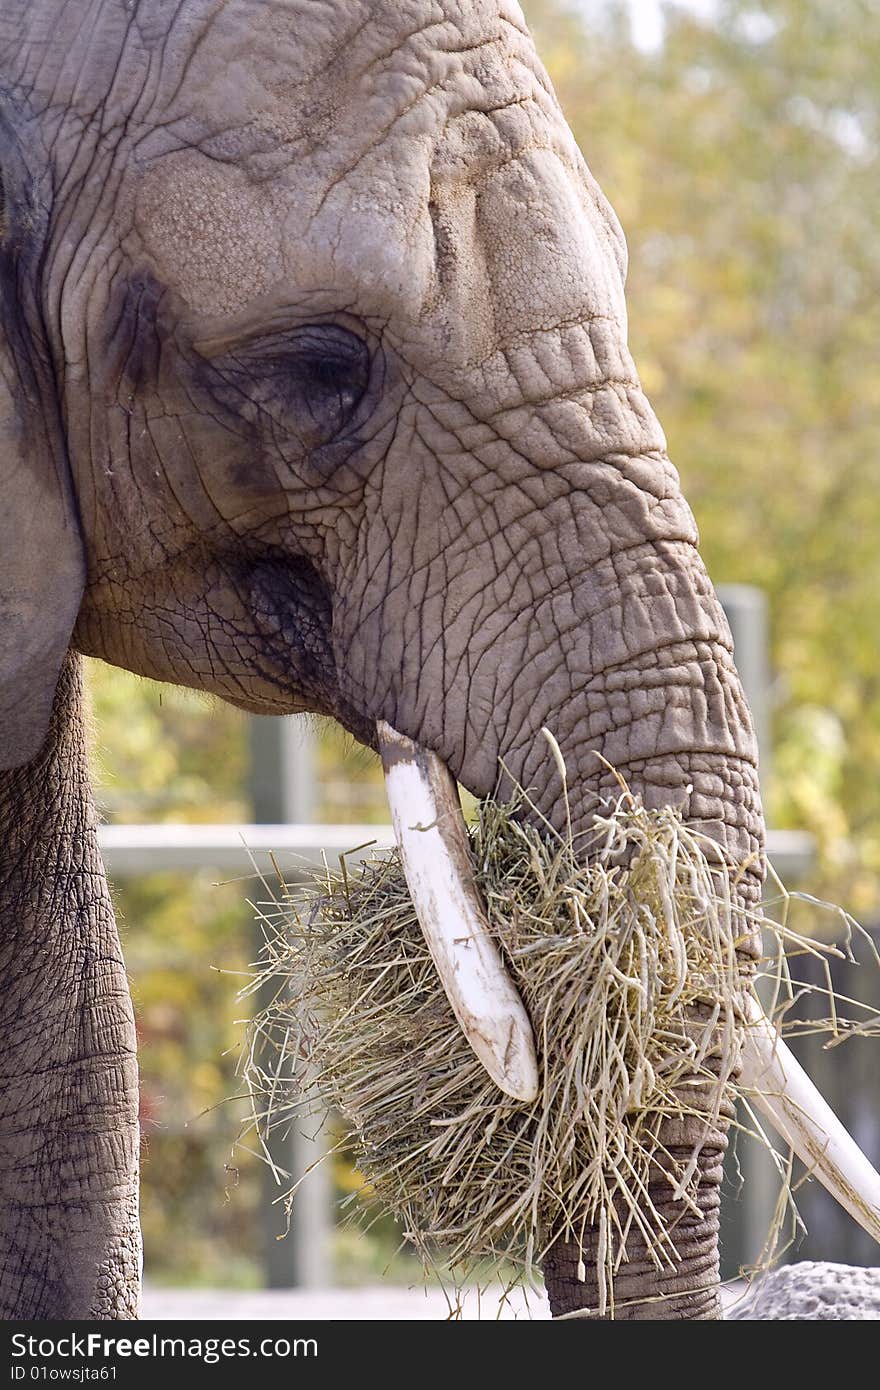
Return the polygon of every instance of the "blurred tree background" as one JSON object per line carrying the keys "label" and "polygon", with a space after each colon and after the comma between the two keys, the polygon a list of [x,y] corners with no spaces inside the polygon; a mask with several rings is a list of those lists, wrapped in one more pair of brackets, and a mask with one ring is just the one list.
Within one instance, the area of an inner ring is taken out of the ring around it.
{"label": "blurred tree background", "polygon": [[[236,999],[255,954],[253,912],[247,902],[266,899],[258,879],[218,883],[216,873],[208,870],[192,875],[166,873],[118,880],[113,887],[138,1024],[141,1075],[142,1157],[142,1219],[147,1277],[173,1285],[256,1286],[261,1282],[259,1205],[264,1199],[262,1162],[249,1151],[254,1139],[236,1143],[246,1111],[236,1068],[247,1008]],[[159,685],[97,662],[88,662],[95,728],[93,767],[99,809],[110,822],[247,823],[252,817],[248,799],[247,719],[231,707],[182,689]],[[328,721],[319,721],[317,819],[326,822],[381,822],[388,819],[379,761]],[[384,1240],[361,1242],[350,1232],[340,1232],[336,1250],[339,1282],[379,1276],[398,1242],[387,1222],[381,1229]],[[340,1196],[357,1184],[351,1166],[341,1157],[334,1170]],[[279,1208],[278,1230],[285,1225]]]}
{"label": "blurred tree background", "polygon": [[[628,292],[632,349],[700,526],[704,555],[715,581],[759,584],[769,596],[772,621],[774,769],[769,808],[774,825],[812,830],[820,851],[815,888],[869,919],[876,914],[880,881],[880,381],[880,337],[880,7],[872,0],[736,0],[664,7],[663,41],[646,45],[632,19],[640,4],[527,0],[523,8],[587,162],[623,222],[630,249]],[[146,1134],[144,1208],[148,1272],[170,1282],[252,1283],[257,1281],[257,1164],[232,1146],[237,1130],[235,1063],[236,973],[246,969],[250,939],[242,886],[167,875],[120,884],[117,891],[141,1032]],[[99,800],[109,820],[247,821],[245,720],[232,709],[90,664],[96,709]],[[320,732],[320,820],[382,820],[385,814],[379,774],[370,757],[332,728]],[[371,1258],[352,1241],[341,1249],[344,1262]]]}
{"label": "blurred tree background", "polygon": [[631,39],[629,4],[561,5],[551,0],[532,0],[524,6],[568,119],[594,174],[623,222],[630,250],[628,290],[632,350],[700,527],[704,555],[715,582],[752,582],[767,591],[773,626],[775,776],[769,806],[774,825],[810,828],[818,837],[823,890],[845,900],[860,914],[876,912],[880,853],[880,546],[880,178],[880,9],[873,0],[719,0],[695,13],[686,5],[665,7],[665,43],[654,51],[639,50]]}

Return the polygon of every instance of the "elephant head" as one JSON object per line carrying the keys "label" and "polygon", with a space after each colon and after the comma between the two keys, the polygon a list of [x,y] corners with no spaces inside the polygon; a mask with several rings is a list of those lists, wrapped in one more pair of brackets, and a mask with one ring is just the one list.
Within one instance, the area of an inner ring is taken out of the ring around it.
{"label": "elephant head", "polygon": [[[494,790],[500,759],[552,823],[562,823],[552,766],[540,751],[539,729],[552,728],[569,768],[575,829],[586,826],[620,771],[649,806],[670,803],[757,865],[763,836],[753,731],[732,658],[730,634],[697,550],[697,530],[627,348],[624,237],[569,132],[515,0],[353,0],[344,6],[295,1],[10,0],[0,18],[3,211],[3,638],[0,672],[4,764],[20,798],[33,792],[33,767],[63,766],[71,680],[64,674],[51,731],[48,716],[67,647],[160,679],[211,692],[251,712],[324,712],[373,747],[383,726],[437,759],[478,797]],[[617,1296],[639,1316],[700,1317],[717,1314],[717,1195],[724,1134],[708,1136],[701,1155],[700,1210],[677,1221],[680,1269],[660,1276],[634,1241]],[[594,1306],[595,1290],[574,1275],[579,1253],[560,1243],[545,1270],[556,1310]],[[761,890],[757,868],[741,887],[752,900]],[[689,1144],[685,1120],[667,1144]]]}

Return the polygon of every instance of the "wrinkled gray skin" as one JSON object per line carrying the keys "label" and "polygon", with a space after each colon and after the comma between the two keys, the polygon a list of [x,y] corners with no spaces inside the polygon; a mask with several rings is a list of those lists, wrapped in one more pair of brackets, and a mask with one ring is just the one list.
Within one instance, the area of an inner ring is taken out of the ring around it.
{"label": "wrinkled gray skin", "polygon": [[[745,855],[761,843],[754,737],[731,657],[731,637],[696,549],[697,531],[626,346],[623,235],[569,134],[516,4],[491,0],[272,0],[5,0],[0,11],[0,147],[5,193],[2,257],[0,661],[2,867],[3,988],[0,1309],[6,1317],[125,1317],[136,1314],[135,1083],[131,1013],[87,797],[73,648],[150,676],[212,692],[251,712],[322,711],[370,744],[378,717],[437,752],[477,796],[493,790],[499,756],[555,822],[561,818],[540,725],[555,730],[572,774],[577,827],[615,784],[594,755],[600,751],[651,804],[674,803]],[[716,1317],[718,1133],[704,1146],[699,1221],[655,1193],[677,1223],[681,1268],[657,1276],[632,1240],[616,1289],[618,1317]],[[575,1281],[576,1252],[559,1243],[545,1270],[555,1311],[596,1306],[596,1287]],[[683,1120],[666,1143],[692,1139]]]}

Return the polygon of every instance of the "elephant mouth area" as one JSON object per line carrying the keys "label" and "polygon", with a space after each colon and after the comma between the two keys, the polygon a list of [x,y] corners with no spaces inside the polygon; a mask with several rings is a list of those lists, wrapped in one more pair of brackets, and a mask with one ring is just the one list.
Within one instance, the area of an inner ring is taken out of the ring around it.
{"label": "elephant mouth area", "polygon": [[310,559],[277,549],[242,555],[240,550],[188,547],[161,564],[123,573],[95,574],[87,585],[71,640],[74,650],[149,679],[190,687],[217,697],[248,714],[264,716],[309,713],[332,718],[363,745],[376,750],[375,717],[346,696],[335,659],[333,643],[333,600],[330,588]]}
{"label": "elephant mouth area", "polygon": [[248,712],[263,714],[289,714],[309,712],[333,718],[360,743],[376,749],[375,722],[343,695],[333,648],[333,608],[331,590],[312,562],[301,556],[276,556],[261,559],[249,566],[241,586],[255,653],[252,659],[257,688],[226,698]]}
{"label": "elephant mouth area", "polygon": [[[393,827],[404,873],[426,944],[453,1012],[473,1052],[500,1090],[523,1105],[535,1101],[540,1091],[540,1073],[531,1021],[503,960],[475,880],[454,779],[442,759],[380,720],[376,727]],[[863,1228],[880,1240],[880,1177],[818,1092],[780,1036],[745,980],[741,1026],[741,1080],[756,1104],[791,1148]],[[553,738],[549,737],[561,764],[562,756]]]}

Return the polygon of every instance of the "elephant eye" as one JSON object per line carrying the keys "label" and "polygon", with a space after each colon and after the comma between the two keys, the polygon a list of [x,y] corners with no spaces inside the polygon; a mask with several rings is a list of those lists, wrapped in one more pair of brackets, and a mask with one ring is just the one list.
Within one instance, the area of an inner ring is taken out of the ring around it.
{"label": "elephant eye", "polygon": [[216,365],[226,393],[231,388],[236,398],[237,412],[270,435],[276,445],[310,453],[336,440],[351,422],[368,389],[372,363],[368,347],[358,336],[334,324],[315,324],[276,334],[244,346],[230,359]]}
{"label": "elephant eye", "polygon": [[311,414],[325,417],[328,424],[335,425],[334,435],[359,404],[366,390],[369,377],[369,355],[365,344],[346,331],[334,328],[330,331],[307,329],[298,335],[289,358],[281,363],[281,370],[289,372],[291,385]]}

